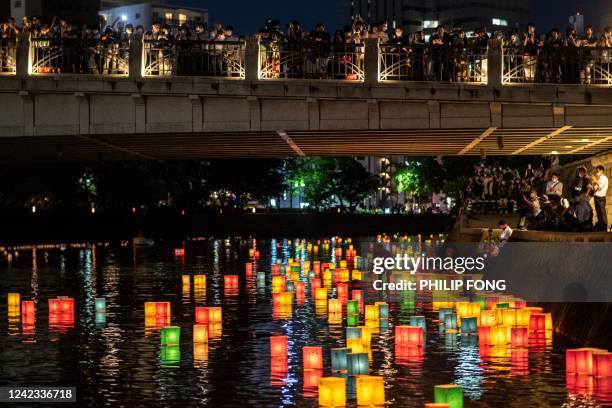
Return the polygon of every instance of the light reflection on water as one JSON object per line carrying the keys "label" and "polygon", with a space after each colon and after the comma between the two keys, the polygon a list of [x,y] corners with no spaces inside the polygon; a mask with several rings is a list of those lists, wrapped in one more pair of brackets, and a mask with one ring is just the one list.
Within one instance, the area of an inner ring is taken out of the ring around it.
{"label": "light reflection on water", "polygon": [[[20,292],[22,298],[36,301],[36,322],[33,335],[25,336],[4,317],[0,319],[0,384],[76,386],[79,400],[88,405],[137,406],[155,403],[166,406],[198,405],[219,406],[317,406],[317,399],[304,397],[301,350],[304,345],[324,345],[325,375],[330,375],[329,347],[345,347],[344,332],[345,322],[329,322],[327,314],[317,315],[307,286],[304,305],[293,305],[290,317],[272,314],[270,264],[279,261],[286,262],[289,257],[307,259],[310,253],[294,239],[267,240],[225,239],[187,242],[185,257],[175,257],[170,246],[137,249],[107,246],[63,250],[51,249],[23,252],[9,264],[2,260],[0,293]],[[486,353],[480,349],[475,337],[446,333],[439,330],[431,304],[406,293],[401,300],[390,304],[391,320],[372,340],[371,374],[385,377],[387,405],[401,407],[421,407],[433,398],[433,385],[455,383],[463,388],[467,406],[559,406],[568,401],[565,379],[562,338],[526,353],[508,349]],[[181,326],[180,362],[178,368],[163,367],[158,330],[144,327],[144,301],[171,301],[171,324]],[[393,329],[396,324],[408,324],[409,316],[426,315],[428,328],[424,356],[398,360],[394,351]],[[208,346],[195,347],[191,341],[195,305],[223,306],[223,322],[220,336],[210,339]],[[75,297],[75,324],[66,333],[49,330],[47,299],[63,295]],[[277,331],[289,337],[288,365],[270,369],[269,336]],[[206,293],[198,293],[193,287],[183,288],[180,277],[185,274],[207,274]],[[240,293],[223,292],[224,274],[239,274]],[[260,250],[261,256],[248,277],[245,272],[245,263],[249,261],[249,248]],[[106,298],[106,315],[97,316],[93,301],[97,296]],[[320,251],[322,261],[336,259],[333,243],[327,252]],[[257,271],[266,271],[266,288],[257,287]],[[365,288],[368,301],[381,300],[381,294]],[[7,316],[6,302],[1,302],[0,316]]]}

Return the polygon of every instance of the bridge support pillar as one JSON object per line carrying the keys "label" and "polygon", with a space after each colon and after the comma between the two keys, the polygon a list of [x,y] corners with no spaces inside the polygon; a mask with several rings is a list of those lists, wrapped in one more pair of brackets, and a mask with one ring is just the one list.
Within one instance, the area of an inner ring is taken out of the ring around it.
{"label": "bridge support pillar", "polygon": [[76,92],[74,95],[78,102],[79,114],[79,135],[88,135],[90,132],[90,115],[89,98],[85,93],[81,92]]}
{"label": "bridge support pillar", "polygon": [[261,131],[261,114],[260,103],[259,99],[255,96],[247,96],[247,100],[249,104],[250,116],[250,131]]}
{"label": "bridge support pillar", "polygon": [[320,110],[319,101],[315,98],[307,98],[308,112],[308,126],[309,130],[320,130]]}
{"label": "bridge support pillar", "polygon": [[503,44],[501,40],[496,39],[492,39],[488,41],[487,70],[487,77],[488,85],[492,87],[502,87],[503,67]]}
{"label": "bridge support pillar", "polygon": [[374,85],[378,83],[379,67],[379,54],[378,39],[369,38],[365,40],[364,68],[364,81],[366,85]]}
{"label": "bridge support pillar", "polygon": [[245,52],[245,79],[249,81],[257,81],[259,78],[259,74],[260,60],[259,41],[254,37],[249,37],[246,39]]}
{"label": "bridge support pillar", "polygon": [[135,106],[135,133],[146,133],[146,111],[145,98],[140,94],[132,94],[132,98],[134,102]]}
{"label": "bridge support pillar", "polygon": [[368,113],[368,128],[371,130],[376,130],[380,129],[380,109],[378,101],[375,99],[367,99]]}
{"label": "bridge support pillar", "polygon": [[16,73],[18,77],[25,78],[29,76],[30,52],[30,37],[29,33],[22,33],[19,37],[16,59]]}
{"label": "bridge support pillar", "polygon": [[23,115],[23,136],[32,136],[34,133],[34,103],[32,95],[26,91],[19,91],[19,95],[22,101]]}
{"label": "bridge support pillar", "polygon": [[144,50],[143,37],[135,34],[130,44],[130,48],[129,50],[130,54],[129,65],[129,77],[134,80],[141,80],[143,76],[143,70],[144,72],[143,64],[145,63],[143,54]]}

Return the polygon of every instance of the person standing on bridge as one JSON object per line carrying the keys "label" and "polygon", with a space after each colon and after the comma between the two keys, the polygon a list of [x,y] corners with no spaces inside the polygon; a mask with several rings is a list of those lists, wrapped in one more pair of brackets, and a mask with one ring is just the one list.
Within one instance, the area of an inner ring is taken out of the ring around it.
{"label": "person standing on bridge", "polygon": [[604,174],[604,167],[600,164],[596,169],[595,177],[597,181],[594,187],[594,201],[597,219],[596,229],[606,231],[608,230],[608,226],[606,206],[606,198],[608,186],[608,178]]}

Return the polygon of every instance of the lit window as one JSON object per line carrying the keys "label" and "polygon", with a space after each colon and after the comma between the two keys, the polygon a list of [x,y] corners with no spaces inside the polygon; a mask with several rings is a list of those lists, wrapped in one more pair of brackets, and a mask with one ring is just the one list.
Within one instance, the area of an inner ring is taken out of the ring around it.
{"label": "lit window", "polygon": [[187,15],[183,14],[179,14],[178,18],[180,23],[182,24],[187,22]]}
{"label": "lit window", "polygon": [[504,19],[494,18],[492,20],[492,24],[498,26],[508,26],[508,22]]}
{"label": "lit window", "polygon": [[438,20],[425,20],[423,23],[423,27],[427,29],[428,28],[436,28],[439,24]]}
{"label": "lit window", "polygon": [[168,20],[172,20],[173,18],[173,14],[170,12],[166,12],[165,15],[165,19]]}

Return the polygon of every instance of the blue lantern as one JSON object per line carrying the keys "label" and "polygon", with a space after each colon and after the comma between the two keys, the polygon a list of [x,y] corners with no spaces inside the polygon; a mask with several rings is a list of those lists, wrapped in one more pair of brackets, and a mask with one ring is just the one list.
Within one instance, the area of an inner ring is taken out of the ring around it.
{"label": "blue lantern", "polygon": [[346,330],[346,337],[347,339],[356,338],[361,338],[362,334],[362,332],[361,328],[355,327],[347,327]]}
{"label": "blue lantern", "polygon": [[369,371],[369,367],[368,354],[366,353],[347,353],[348,375],[367,375]]}
{"label": "blue lantern", "polygon": [[379,318],[381,319],[385,319],[389,318],[389,305],[387,304],[380,304],[379,307]]}
{"label": "blue lantern", "polygon": [[293,292],[294,290],[294,285],[293,281],[286,281],[286,291],[289,292]]}
{"label": "blue lantern", "polygon": [[420,327],[423,329],[423,333],[425,334],[427,330],[427,328],[425,316],[410,316],[409,323],[410,326],[415,326]]}
{"label": "blue lantern", "polygon": [[464,334],[476,334],[477,332],[477,318],[475,317],[465,317],[461,318],[461,332]]}
{"label": "blue lantern", "polygon": [[452,308],[444,307],[439,309],[439,319],[440,323],[444,324],[445,322],[445,318],[446,314],[454,312]]}
{"label": "blue lantern", "polygon": [[445,316],[445,320],[444,322],[446,331],[447,330],[456,330],[457,328],[457,317],[456,313],[452,312],[454,313],[447,313]]}
{"label": "blue lantern", "polygon": [[105,298],[95,298],[95,312],[98,313],[105,313],[106,311],[106,302]]}
{"label": "blue lantern", "polygon": [[350,353],[351,349],[347,348],[331,348],[331,366],[333,371],[343,371],[348,369],[348,364],[347,355]]}

